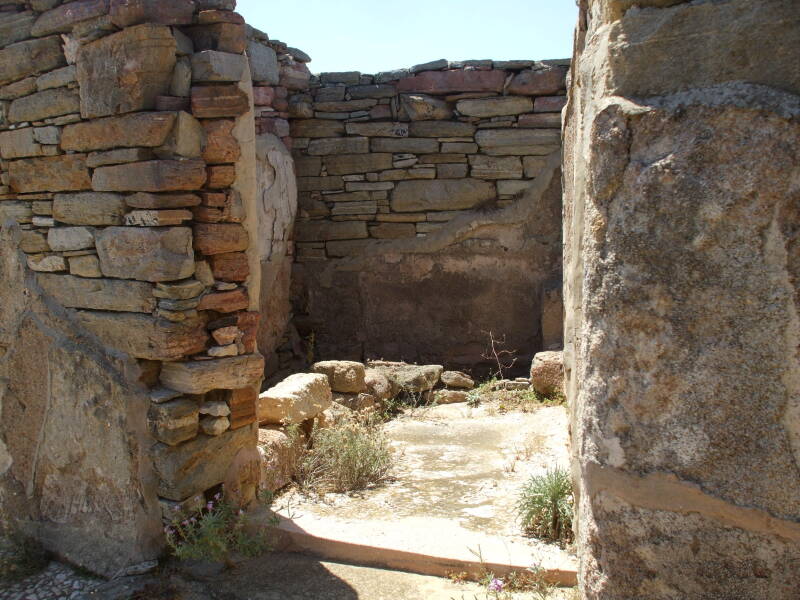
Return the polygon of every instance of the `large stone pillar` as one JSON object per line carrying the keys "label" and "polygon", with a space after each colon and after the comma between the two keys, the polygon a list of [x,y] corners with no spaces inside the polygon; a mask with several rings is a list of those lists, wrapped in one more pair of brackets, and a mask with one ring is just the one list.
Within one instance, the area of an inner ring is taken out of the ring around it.
{"label": "large stone pillar", "polygon": [[571,409],[577,501],[577,532],[584,597],[593,599],[730,598],[797,599],[800,582],[800,237],[800,5],[794,0],[675,1],[581,0],[569,102],[565,115],[565,327],[567,386]]}

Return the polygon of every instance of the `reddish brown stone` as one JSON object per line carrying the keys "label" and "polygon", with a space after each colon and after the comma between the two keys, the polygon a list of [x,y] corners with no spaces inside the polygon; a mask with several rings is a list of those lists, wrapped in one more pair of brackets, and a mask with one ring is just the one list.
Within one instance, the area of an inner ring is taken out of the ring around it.
{"label": "reddish brown stone", "polygon": [[201,200],[203,206],[221,208],[227,206],[227,194],[220,192],[204,192],[200,194]]}
{"label": "reddish brown stone", "polygon": [[203,297],[197,309],[201,311],[206,310],[210,310],[221,313],[229,313],[234,312],[248,308],[249,304],[249,298],[246,290],[242,288],[230,291],[210,293]]}
{"label": "reddish brown stone", "polygon": [[151,23],[165,25],[187,25],[192,23],[195,6],[193,0],[111,0],[110,13],[112,21],[116,26],[123,28],[142,23]]}
{"label": "reddish brown stone", "polygon": [[233,163],[237,161],[241,154],[239,143],[233,135],[232,130],[235,124],[233,120],[214,120],[204,121],[203,124],[206,134],[206,144],[202,155],[204,160],[209,164]]}
{"label": "reddish brown stone", "polygon": [[547,112],[560,112],[566,104],[567,96],[543,96],[535,99],[534,104],[534,113]]}
{"label": "reddish brown stone", "polygon": [[218,85],[216,86],[200,86],[192,88],[192,111],[195,117],[203,118],[237,117],[249,111],[250,107],[248,95],[236,85]]}
{"label": "reddish brown stone", "polygon": [[507,92],[513,95],[552,95],[565,88],[566,82],[566,70],[556,67],[534,71],[522,71],[513,78]]}
{"label": "reddish brown stone", "polygon": [[204,206],[193,207],[192,211],[194,220],[200,223],[219,223],[224,221],[225,215],[223,209]]}
{"label": "reddish brown stone", "polygon": [[230,419],[230,429],[237,429],[251,424],[256,421],[256,410],[258,394],[254,388],[242,388],[244,389],[232,390],[228,398],[229,407],[231,412],[229,419]]}
{"label": "reddish brown stone", "polygon": [[255,86],[253,90],[255,105],[258,106],[271,106],[275,98],[275,90],[273,87],[265,86]]}
{"label": "reddish brown stone", "polygon": [[249,245],[249,237],[247,231],[240,224],[195,224],[194,229],[194,246],[196,250],[207,256],[232,252],[238,252],[246,250]]}
{"label": "reddish brown stone", "polygon": [[8,163],[9,185],[13,191],[23,193],[42,192],[77,191],[93,189],[87,166],[85,153],[59,156],[18,160]]}
{"label": "reddish brown stone", "polygon": [[208,258],[214,276],[216,280],[228,282],[244,282],[249,275],[249,267],[247,255],[241,252],[214,255]]}
{"label": "reddish brown stone", "polygon": [[235,166],[231,165],[216,165],[207,168],[208,175],[207,182],[207,187],[213,189],[224,189],[229,187],[234,183],[236,176]]}
{"label": "reddish brown stone", "polygon": [[424,72],[414,77],[405,78],[400,80],[397,85],[397,92],[419,92],[433,94],[447,94],[455,92],[500,92],[503,88],[506,76],[504,71],[497,70],[487,71],[458,71],[432,71]]}
{"label": "reddish brown stone", "polygon": [[240,24],[228,23],[216,23],[188,28],[184,31],[193,41],[196,52],[212,50],[237,54],[243,53],[247,46],[245,26]]}
{"label": "reddish brown stone", "polygon": [[155,103],[155,107],[157,111],[184,111],[189,112],[191,108],[191,103],[189,98],[174,96],[157,96]]}
{"label": "reddish brown stone", "polygon": [[245,348],[245,353],[253,353],[257,351],[257,334],[261,315],[256,312],[242,312],[237,315],[237,326],[243,333],[242,342]]}

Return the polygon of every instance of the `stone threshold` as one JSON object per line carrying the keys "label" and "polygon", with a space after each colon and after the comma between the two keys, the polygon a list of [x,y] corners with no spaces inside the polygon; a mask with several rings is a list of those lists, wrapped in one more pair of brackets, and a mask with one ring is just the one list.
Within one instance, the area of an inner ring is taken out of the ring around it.
{"label": "stone threshold", "polygon": [[547,583],[563,587],[577,586],[577,560],[560,549],[549,546],[533,547],[496,536],[478,535],[445,520],[433,519],[412,523],[407,518],[392,522],[369,522],[361,524],[328,517],[322,518],[306,514],[295,515],[291,519],[278,515],[280,522],[272,528],[276,538],[276,550],[306,554],[323,559],[351,564],[391,569],[417,574],[444,577],[456,573],[476,582],[486,570],[502,578],[513,572],[525,571],[535,564],[539,564]]}

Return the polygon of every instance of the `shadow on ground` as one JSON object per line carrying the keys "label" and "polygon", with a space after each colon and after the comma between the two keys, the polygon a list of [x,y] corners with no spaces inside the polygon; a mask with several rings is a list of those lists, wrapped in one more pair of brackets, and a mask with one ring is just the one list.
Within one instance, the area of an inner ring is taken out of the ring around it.
{"label": "shadow on ground", "polygon": [[247,561],[228,571],[203,573],[201,569],[174,569],[167,566],[159,575],[150,575],[109,582],[86,594],[83,598],[103,600],[288,600],[313,598],[320,600],[357,600],[360,596],[354,588],[335,574],[321,562],[310,557],[276,553],[270,553],[261,557]]}

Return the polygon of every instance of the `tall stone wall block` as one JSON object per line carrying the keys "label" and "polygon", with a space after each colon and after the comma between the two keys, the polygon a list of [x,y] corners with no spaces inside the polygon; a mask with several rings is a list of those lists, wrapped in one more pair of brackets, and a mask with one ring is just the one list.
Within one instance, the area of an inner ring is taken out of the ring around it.
{"label": "tall stone wall block", "polygon": [[148,24],[129,28],[81,47],[77,62],[81,101],[81,113],[84,118],[94,118],[155,108],[156,97],[168,94],[176,59],[177,44],[168,27]]}

